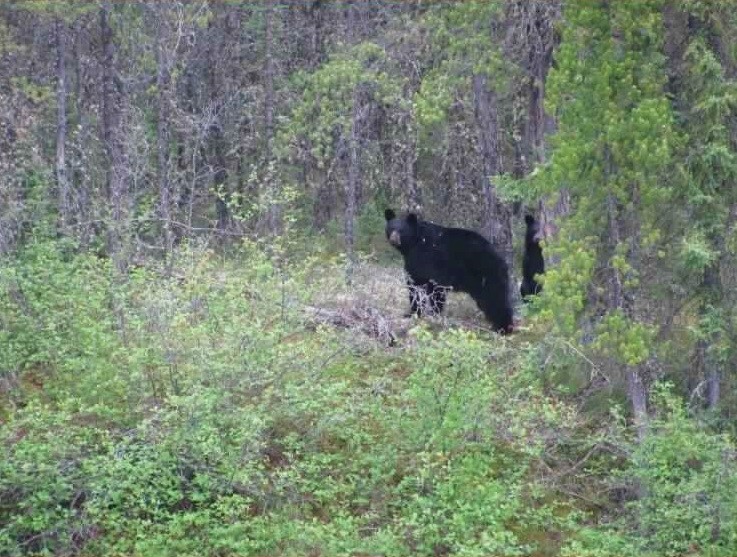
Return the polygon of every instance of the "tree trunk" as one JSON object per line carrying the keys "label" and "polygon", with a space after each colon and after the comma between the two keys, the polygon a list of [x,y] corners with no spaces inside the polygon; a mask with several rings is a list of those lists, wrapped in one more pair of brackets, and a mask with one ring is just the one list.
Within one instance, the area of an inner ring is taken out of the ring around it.
{"label": "tree trunk", "polygon": [[311,0],[309,9],[308,10],[310,19],[312,23],[311,28],[311,44],[310,69],[314,69],[320,66],[325,61],[325,53],[323,31],[324,8],[322,0]]}
{"label": "tree trunk", "polygon": [[[543,166],[547,159],[545,136],[554,132],[556,126],[555,120],[544,111],[545,87],[545,82],[552,63],[552,45],[550,45],[550,55],[546,56],[537,64],[530,86],[529,120],[530,125],[529,134],[533,166]],[[558,221],[570,212],[570,194],[564,186],[559,191],[556,198],[541,199],[538,204],[539,217],[543,238],[552,238],[558,231]]]}
{"label": "tree trunk", "polygon": [[123,252],[123,239],[126,197],[125,184],[122,174],[121,162],[122,156],[120,141],[120,92],[117,84],[115,47],[110,20],[112,12],[111,0],[103,0],[100,12],[100,24],[102,48],[102,131],[104,148],[106,156],[106,191],[112,218],[108,224],[108,249],[116,268],[121,274],[125,273],[127,266],[127,259]]}
{"label": "tree trunk", "polygon": [[709,373],[708,380],[707,403],[710,410],[715,410],[718,408],[720,401],[721,387],[721,374],[715,365],[713,366]]}
{"label": "tree trunk", "polygon": [[[505,13],[506,37],[504,47],[506,57],[517,62],[523,69],[526,75],[521,84],[520,94],[527,105],[526,115],[519,131],[519,138],[515,143],[515,158],[514,173],[519,179],[547,161],[545,136],[555,131],[555,120],[544,109],[546,79],[553,62],[553,53],[558,41],[558,35],[555,30],[557,23],[561,19],[562,3],[558,0],[512,0],[506,3]],[[557,221],[570,211],[569,193],[562,188],[556,199],[540,199],[537,204],[542,235],[546,238],[554,236],[557,230]]]}
{"label": "tree trunk", "polygon": [[632,405],[635,428],[636,428],[638,441],[642,442],[646,437],[649,418],[647,411],[647,390],[637,366],[628,366],[626,370],[626,379],[628,396]]}
{"label": "tree trunk", "polygon": [[360,124],[361,116],[359,87],[357,86],[353,94],[351,127],[348,145],[348,178],[346,184],[345,216],[344,220],[346,249],[348,258],[347,281],[351,285],[355,261],[355,221],[359,175],[360,175],[358,145],[360,134]]}
{"label": "tree trunk", "polygon": [[486,204],[486,216],[485,231],[491,242],[504,258],[508,265],[510,273],[510,293],[512,301],[518,299],[514,269],[514,259],[511,224],[511,209],[500,200],[493,185],[492,181],[500,174],[501,166],[501,160],[498,115],[498,105],[496,93],[488,88],[486,76],[477,74],[473,76],[474,112],[479,146],[483,165],[483,173],[482,180],[484,197]]}
{"label": "tree trunk", "polygon": [[[408,209],[412,211],[421,213],[422,207],[422,202],[421,193],[418,187],[417,178],[417,134],[414,109],[410,108],[402,113],[402,124],[401,128],[404,133],[405,140],[401,162],[405,170],[399,174],[403,175],[406,186]],[[410,107],[414,93],[417,89],[417,84],[412,82],[412,85],[406,85],[403,96]]]}
{"label": "tree trunk", "polygon": [[265,135],[264,142],[265,146],[264,151],[265,171],[266,181],[265,186],[268,191],[268,228],[273,235],[278,234],[280,229],[280,205],[278,197],[277,184],[274,174],[273,148],[274,124],[274,68],[273,33],[274,0],[265,0],[265,40],[264,63],[264,125]]}
{"label": "tree trunk", "polygon": [[[210,128],[212,156],[211,162],[213,167],[213,185],[217,193],[215,197],[215,205],[217,222],[216,226],[218,230],[225,230],[229,228],[231,223],[230,209],[228,203],[230,196],[228,189],[228,181],[229,177],[226,158],[226,146],[222,120],[219,113]],[[210,99],[220,101],[222,100],[221,85],[223,81],[218,74],[217,69],[219,65],[217,58],[219,54],[216,43],[208,46],[207,55],[208,68],[206,72]],[[230,33],[226,22],[225,30],[219,29],[217,18],[209,23],[211,33]]]}
{"label": "tree trunk", "polygon": [[[641,366],[627,366],[625,368],[625,375],[628,397],[632,406],[633,419],[639,441],[643,440],[647,433],[648,422],[647,399],[647,388],[643,380]],[[628,303],[628,298],[625,292],[623,280],[618,269],[610,266],[609,297],[608,304],[610,311],[620,311],[628,318],[632,318],[632,309]],[[607,199],[607,206],[609,237],[609,247],[611,254],[615,253],[622,236],[621,230],[622,226],[616,199],[610,194]]]}
{"label": "tree trunk", "polygon": [[56,152],[55,169],[58,200],[58,207],[61,227],[64,231],[71,221],[70,187],[66,161],[67,123],[67,94],[66,53],[66,32],[65,25],[61,19],[57,19],[55,23],[56,31],[57,53],[57,115],[56,138]]}
{"label": "tree trunk", "polygon": [[412,124],[412,114],[407,116],[408,121],[406,145],[404,161],[405,165],[405,176],[408,200],[409,210],[416,212],[421,212],[422,204],[421,194],[417,182],[417,152],[416,133]]}
{"label": "tree trunk", "polygon": [[214,144],[214,160],[216,168],[214,174],[214,185],[219,192],[216,196],[216,201],[217,229],[222,231],[229,228],[230,220],[230,212],[225,196],[229,194],[224,190],[227,186],[228,175],[224,153],[222,133],[218,124],[218,129],[215,133]]}
{"label": "tree trunk", "polygon": [[90,200],[91,194],[91,172],[85,155],[90,147],[91,128],[87,111],[89,99],[85,89],[86,76],[83,67],[82,34],[82,19],[75,21],[74,33],[73,54],[75,77],[75,88],[74,93],[78,130],[76,141],[75,155],[73,165],[74,171],[71,183],[75,184],[72,203],[76,212],[76,221],[88,223],[77,227],[77,232],[83,246],[87,246],[91,242],[97,227],[88,222],[92,220],[93,208]]}
{"label": "tree trunk", "polygon": [[170,132],[169,128],[171,95],[171,81],[170,68],[164,44],[165,22],[167,6],[165,2],[159,6],[151,6],[155,29],[155,54],[157,70],[156,78],[157,88],[156,103],[157,125],[157,167],[159,198],[159,214],[164,234],[164,253],[168,269],[171,262],[174,240],[172,228],[172,210],[170,176]]}

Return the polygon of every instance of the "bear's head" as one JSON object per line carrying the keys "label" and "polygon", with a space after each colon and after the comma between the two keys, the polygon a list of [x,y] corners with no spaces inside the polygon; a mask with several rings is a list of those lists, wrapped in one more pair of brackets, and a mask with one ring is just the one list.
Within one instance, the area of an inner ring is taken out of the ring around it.
{"label": "bear's head", "polygon": [[532,214],[526,214],[524,218],[527,226],[526,233],[526,243],[531,244],[539,243],[543,238],[542,231],[539,223]]}
{"label": "bear's head", "polygon": [[418,222],[417,214],[409,213],[404,217],[398,217],[392,209],[385,209],[386,226],[385,230],[388,241],[396,248],[401,251],[407,250],[417,243],[419,239]]}

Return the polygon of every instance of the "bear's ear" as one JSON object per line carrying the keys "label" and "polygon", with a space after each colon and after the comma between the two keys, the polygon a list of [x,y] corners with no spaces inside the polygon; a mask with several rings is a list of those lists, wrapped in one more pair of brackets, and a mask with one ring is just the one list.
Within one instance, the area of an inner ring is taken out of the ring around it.
{"label": "bear's ear", "polygon": [[391,209],[386,208],[384,213],[386,221],[390,221],[394,219],[396,216],[395,212]]}
{"label": "bear's ear", "polygon": [[416,226],[418,222],[418,218],[416,214],[414,213],[409,213],[406,218],[407,222],[412,226]]}

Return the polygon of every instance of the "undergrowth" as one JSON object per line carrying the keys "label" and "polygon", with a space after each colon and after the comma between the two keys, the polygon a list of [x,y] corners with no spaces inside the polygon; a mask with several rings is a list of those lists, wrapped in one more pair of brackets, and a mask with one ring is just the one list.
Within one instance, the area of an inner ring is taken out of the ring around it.
{"label": "undergrowth", "polygon": [[[106,259],[65,253],[50,242],[27,246],[16,260],[3,262],[0,283],[0,447],[0,554],[261,555],[351,554],[402,555],[554,555],[564,551],[605,555],[663,548],[675,554],[689,542],[710,543],[713,495],[734,487],[730,440],[704,434],[683,435],[695,426],[672,405],[661,432],[628,459],[597,448],[627,443],[628,431],[621,423],[593,424],[576,409],[575,399],[552,393],[540,369],[545,356],[530,333],[504,338],[464,324],[479,317],[465,299],[455,300],[445,321],[402,319],[405,297],[400,270],[362,263],[351,287],[345,287],[340,260],[304,256],[293,265],[249,244],[228,260],[205,249],[181,249],[169,272],[155,264],[135,269],[123,280]],[[388,346],[358,327],[329,325],[313,318],[315,307],[345,311],[366,306],[391,325],[401,322],[405,333]],[[615,482],[640,482],[651,496],[634,506],[613,503],[605,489]],[[720,496],[720,533],[711,546],[719,550],[734,540],[734,497]],[[667,526],[689,522],[698,520],[698,533],[668,536]],[[672,485],[683,486],[684,469],[692,476],[686,501],[669,495]],[[671,477],[653,472],[671,465],[680,455],[691,455]],[[698,444],[693,453],[665,451],[673,441]],[[610,520],[615,510],[636,518],[619,524]],[[633,522],[654,533],[650,538],[628,529]],[[656,517],[663,505],[674,510],[667,521]],[[708,487],[706,503],[699,507],[699,494]]]}

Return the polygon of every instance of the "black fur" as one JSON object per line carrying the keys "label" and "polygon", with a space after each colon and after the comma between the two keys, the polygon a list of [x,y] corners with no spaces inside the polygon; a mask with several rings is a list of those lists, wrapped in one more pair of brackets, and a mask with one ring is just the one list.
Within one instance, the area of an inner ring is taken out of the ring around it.
{"label": "black fur", "polygon": [[527,228],[526,229],[523,262],[523,277],[520,292],[524,302],[529,295],[539,294],[542,290],[542,285],[534,277],[544,274],[545,270],[544,260],[540,243],[540,229],[539,224],[532,215],[526,215],[525,220]]}
{"label": "black fur", "polygon": [[474,231],[458,228],[448,228],[418,219],[415,214],[410,213],[404,217],[397,217],[393,210],[387,208],[385,212],[387,240],[403,255],[405,270],[409,276],[408,285],[410,289],[410,311],[415,314],[423,313],[422,298],[426,298],[429,303],[431,312],[441,312],[445,304],[446,292],[449,288],[470,294],[497,331],[504,333],[511,332],[513,327],[513,314],[509,294],[509,276],[507,264],[486,239]]}

